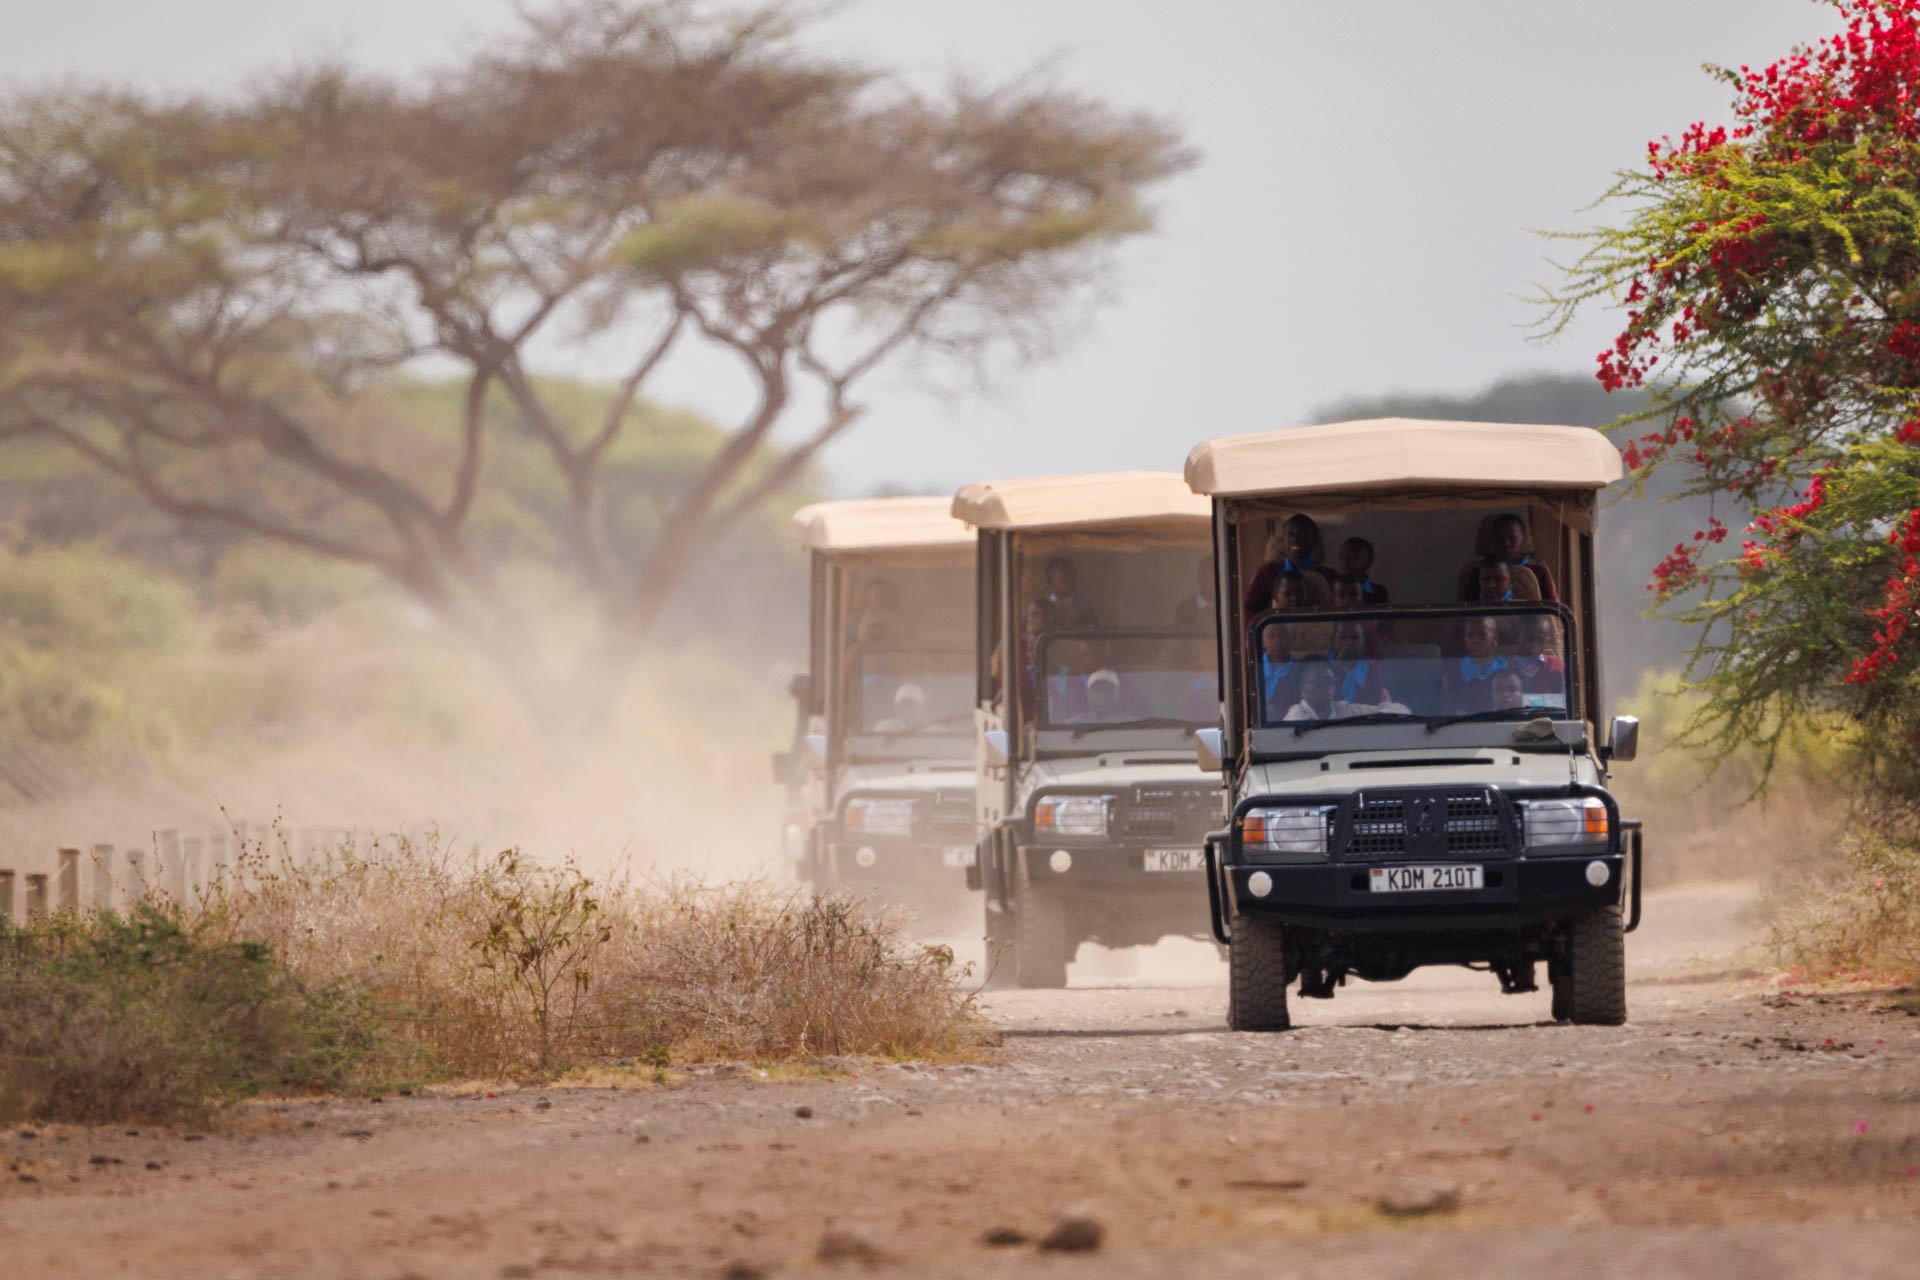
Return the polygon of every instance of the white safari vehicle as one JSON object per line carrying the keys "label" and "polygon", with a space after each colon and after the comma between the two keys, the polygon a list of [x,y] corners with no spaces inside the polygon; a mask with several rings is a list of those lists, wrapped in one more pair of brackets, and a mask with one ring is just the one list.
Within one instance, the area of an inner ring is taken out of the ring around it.
{"label": "white safari vehicle", "polygon": [[805,507],[792,518],[791,536],[811,554],[809,666],[793,687],[798,709],[793,750],[775,757],[776,778],[789,786],[786,845],[801,880],[823,889],[874,888],[890,901],[905,901],[936,922],[965,907],[961,878],[975,855],[973,762],[974,536],[948,513],[949,500],[935,497],[826,502]]}
{"label": "white safari vehicle", "polygon": [[993,973],[1032,987],[1059,987],[1082,941],[1123,948],[1206,931],[1201,842],[1224,814],[1216,779],[1194,765],[1192,734],[1219,721],[1207,507],[1172,473],[1112,473],[972,484],[955,495],[952,514],[978,531],[978,812],[982,859],[969,881],[985,889],[985,930]]}
{"label": "white safari vehicle", "polygon": [[1639,725],[1624,716],[1595,731],[1603,697],[1595,618],[1597,492],[1621,476],[1620,456],[1603,436],[1586,428],[1379,419],[1213,439],[1190,452],[1185,478],[1212,502],[1223,691],[1223,727],[1197,735],[1202,767],[1223,771],[1229,821],[1207,839],[1208,885],[1215,938],[1230,949],[1230,1026],[1265,1032],[1289,1026],[1288,990],[1327,999],[1351,976],[1386,982],[1424,965],[1451,964],[1490,970],[1506,992],[1533,991],[1544,961],[1556,1019],[1608,1024],[1625,1020],[1624,933],[1637,925],[1641,835],[1606,787],[1610,765],[1634,758]]}

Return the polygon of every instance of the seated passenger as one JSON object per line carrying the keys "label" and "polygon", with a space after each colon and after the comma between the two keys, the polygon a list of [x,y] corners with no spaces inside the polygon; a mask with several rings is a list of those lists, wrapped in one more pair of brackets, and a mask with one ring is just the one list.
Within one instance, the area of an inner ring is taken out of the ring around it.
{"label": "seated passenger", "polygon": [[1545,565],[1539,562],[1535,554],[1529,530],[1523,518],[1514,513],[1504,513],[1494,518],[1490,532],[1491,552],[1500,556],[1516,567],[1524,567],[1536,581],[1540,599],[1556,603],[1558,598],[1554,582]]}
{"label": "seated passenger", "polygon": [[1338,564],[1339,572],[1356,582],[1364,607],[1382,607],[1391,604],[1390,595],[1386,587],[1374,581],[1371,576],[1375,555],[1374,545],[1368,540],[1357,536],[1346,539],[1339,549]]}
{"label": "seated passenger", "polygon": [[1052,606],[1045,598],[1037,598],[1029,602],[1023,614],[1020,641],[1020,675],[1022,683],[1022,697],[1028,720],[1032,718],[1036,707],[1041,682],[1039,641],[1041,634],[1052,626]]}
{"label": "seated passenger", "polygon": [[1495,618],[1483,615],[1467,619],[1462,626],[1462,642],[1466,653],[1454,664],[1449,664],[1443,682],[1443,692],[1451,712],[1462,714],[1491,709],[1491,681],[1496,674],[1509,668],[1509,663],[1498,653],[1498,637]]}
{"label": "seated passenger", "polygon": [[1331,608],[1342,611],[1363,608],[1364,604],[1358,580],[1344,573],[1329,574],[1331,594]]}
{"label": "seated passenger", "polygon": [[1482,558],[1477,575],[1477,593],[1474,598],[1474,602],[1491,604],[1515,602],[1513,566],[1495,555]]}
{"label": "seated passenger", "polygon": [[1515,600],[1557,600],[1550,574],[1534,555],[1524,521],[1517,515],[1507,513],[1483,518],[1476,535],[1474,549],[1475,559],[1461,570],[1457,599],[1471,603],[1479,598],[1477,581],[1480,565],[1489,555],[1499,558],[1511,565]]}
{"label": "seated passenger", "polygon": [[868,581],[862,589],[860,603],[850,619],[848,632],[857,644],[901,643],[911,639],[910,619],[899,606],[894,584],[886,579],[877,578]]}
{"label": "seated passenger", "polygon": [[1086,606],[1078,594],[1079,576],[1077,568],[1071,560],[1063,556],[1055,556],[1048,561],[1045,570],[1046,583],[1049,590],[1045,598],[1051,606],[1056,626],[1063,628],[1088,628],[1100,625],[1096,612]]}
{"label": "seated passenger", "polygon": [[1552,618],[1538,613],[1525,618],[1518,650],[1511,664],[1519,674],[1526,694],[1530,695],[1530,705],[1554,704],[1564,709],[1566,696],[1566,677],[1564,660],[1560,653],[1559,627]]}
{"label": "seated passenger", "polygon": [[1379,706],[1392,701],[1382,682],[1378,666],[1373,657],[1371,638],[1365,624],[1357,619],[1335,623],[1332,649],[1328,656],[1328,662],[1338,681],[1338,698],[1349,703]]}
{"label": "seated passenger", "polygon": [[1214,608],[1212,598],[1214,587],[1214,562],[1209,554],[1200,558],[1197,565],[1195,590],[1192,596],[1179,602],[1172,613],[1171,624],[1176,629],[1188,630],[1211,629],[1214,625]]}
{"label": "seated passenger", "polygon": [[1288,624],[1275,621],[1266,625],[1261,632],[1259,662],[1261,698],[1265,721],[1278,720],[1297,697],[1291,628]]}
{"label": "seated passenger", "polygon": [[1103,668],[1090,673],[1086,678],[1084,688],[1084,707],[1073,722],[1087,724],[1109,723],[1130,718],[1123,712],[1119,674],[1112,669]]}
{"label": "seated passenger", "polygon": [[883,733],[904,733],[919,728],[927,722],[927,698],[923,689],[917,684],[908,683],[897,686],[893,698],[893,711],[890,716],[880,719],[874,726],[875,731]]}
{"label": "seated passenger", "polygon": [[[1311,612],[1314,607],[1309,590],[1310,575],[1286,570],[1277,578],[1272,607],[1283,612],[1296,613]],[[1300,622],[1290,627],[1290,641],[1296,654],[1323,654],[1330,648],[1332,641],[1331,629],[1324,623]]]}
{"label": "seated passenger", "polygon": [[1323,603],[1331,594],[1324,578],[1322,539],[1317,524],[1306,514],[1296,513],[1285,522],[1280,532],[1267,548],[1267,561],[1257,570],[1248,585],[1243,602],[1247,616],[1263,611],[1276,589],[1276,581],[1283,573],[1292,572],[1305,575],[1311,603]]}
{"label": "seated passenger", "polygon": [[1510,668],[1495,673],[1489,682],[1490,696],[1490,710],[1524,710],[1527,704],[1522,678],[1516,670]]}
{"label": "seated passenger", "polygon": [[1299,682],[1300,700],[1287,710],[1282,722],[1289,722],[1342,719],[1382,712],[1407,713],[1407,708],[1395,703],[1367,704],[1349,702],[1340,698],[1338,681],[1332,667],[1322,659],[1302,662]]}

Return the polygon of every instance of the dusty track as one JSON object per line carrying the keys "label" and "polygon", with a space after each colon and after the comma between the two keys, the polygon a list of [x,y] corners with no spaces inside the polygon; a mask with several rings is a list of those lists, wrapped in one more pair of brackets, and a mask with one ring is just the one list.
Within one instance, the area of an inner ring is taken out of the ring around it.
{"label": "dusty track", "polygon": [[[255,1105],[206,1138],[61,1129],[0,1136],[0,1230],[7,1276],[542,1276],[893,1271],[901,1274],[1346,1275],[1494,1274],[1911,1275],[1920,1243],[1920,1017],[1876,993],[1787,996],[1737,970],[1738,895],[1700,891],[1663,896],[1631,946],[1633,1024],[1613,1031],[1548,1025],[1545,995],[1501,998],[1487,976],[1450,970],[1295,1007],[1302,1029],[1278,1038],[1226,1034],[1217,968],[1201,948],[1153,958],[1129,984],[995,995],[987,1004],[1009,1036],[1004,1061],[988,1067],[855,1066],[841,1079],[761,1079],[749,1070],[702,1074],[665,1088],[516,1090],[471,1096]],[[1071,1203],[1087,1204],[1108,1228],[1101,1253],[1071,1257],[981,1242],[993,1227],[1037,1237]],[[882,1256],[874,1263],[818,1261],[815,1246],[828,1227],[852,1228]],[[1408,1219],[1383,1212],[1382,1194],[1452,1192],[1459,1206]]]}

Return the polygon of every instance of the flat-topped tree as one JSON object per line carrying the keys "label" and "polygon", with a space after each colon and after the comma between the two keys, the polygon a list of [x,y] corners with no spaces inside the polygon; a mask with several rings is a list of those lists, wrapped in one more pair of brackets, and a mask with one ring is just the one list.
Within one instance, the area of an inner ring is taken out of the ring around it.
{"label": "flat-topped tree", "polygon": [[[57,439],[168,513],[375,568],[485,645],[541,705],[601,706],[693,556],[796,478],[863,415],[858,387],[887,361],[916,350],[950,362],[1043,352],[1063,313],[1087,299],[1117,242],[1148,227],[1142,192],[1191,160],[1165,125],[1034,84],[919,94],[879,71],[803,51],[788,13],[659,3],[577,3],[527,17],[517,35],[429,80],[401,82],[336,66],[287,73],[246,94],[167,100],[107,89],[29,93],[0,106],[0,436]],[[751,407],[659,512],[647,538],[614,524],[604,490],[609,463],[645,424],[635,406],[664,368],[701,346],[726,352],[751,389]],[[503,559],[527,554],[556,565],[591,595],[599,634],[592,659],[563,679],[528,668],[531,622],[496,573]],[[486,520],[501,406],[565,495],[549,528]],[[585,424],[550,405],[536,367],[581,343],[619,370],[606,412]],[[461,419],[424,432],[370,409],[384,390],[452,363],[467,384]]]}

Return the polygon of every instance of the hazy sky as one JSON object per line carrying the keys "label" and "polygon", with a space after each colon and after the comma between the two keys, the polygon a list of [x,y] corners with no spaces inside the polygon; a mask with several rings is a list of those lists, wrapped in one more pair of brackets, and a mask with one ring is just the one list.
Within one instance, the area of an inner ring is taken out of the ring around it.
{"label": "hazy sky", "polygon": [[[1204,155],[1199,169],[1160,191],[1160,231],[1128,253],[1114,300],[1060,360],[1001,379],[989,398],[934,398],[904,376],[869,390],[874,415],[826,459],[836,485],[853,493],[885,480],[944,488],[992,476],[1136,466],[1175,468],[1199,438],[1296,423],[1312,408],[1346,396],[1397,390],[1471,390],[1506,372],[1549,367],[1586,371],[1611,330],[1602,314],[1550,349],[1531,344],[1520,328],[1532,313],[1515,295],[1546,274],[1546,246],[1528,228],[1574,228],[1615,167],[1634,163],[1649,138],[1725,112],[1727,90],[1700,72],[1701,62],[1760,63],[1836,26],[1833,11],[1810,0],[1379,0],[1366,4],[1318,0],[855,0],[819,26],[815,41],[933,82],[958,69],[1003,78],[1050,59],[1064,84],[1172,117]],[[15,85],[61,76],[122,78],[174,88],[230,82],[264,66],[331,50],[394,69],[433,64],[513,20],[504,0],[164,0],[0,0],[0,76]],[[666,389],[671,398],[720,413],[740,402],[722,364],[683,369]]]}

